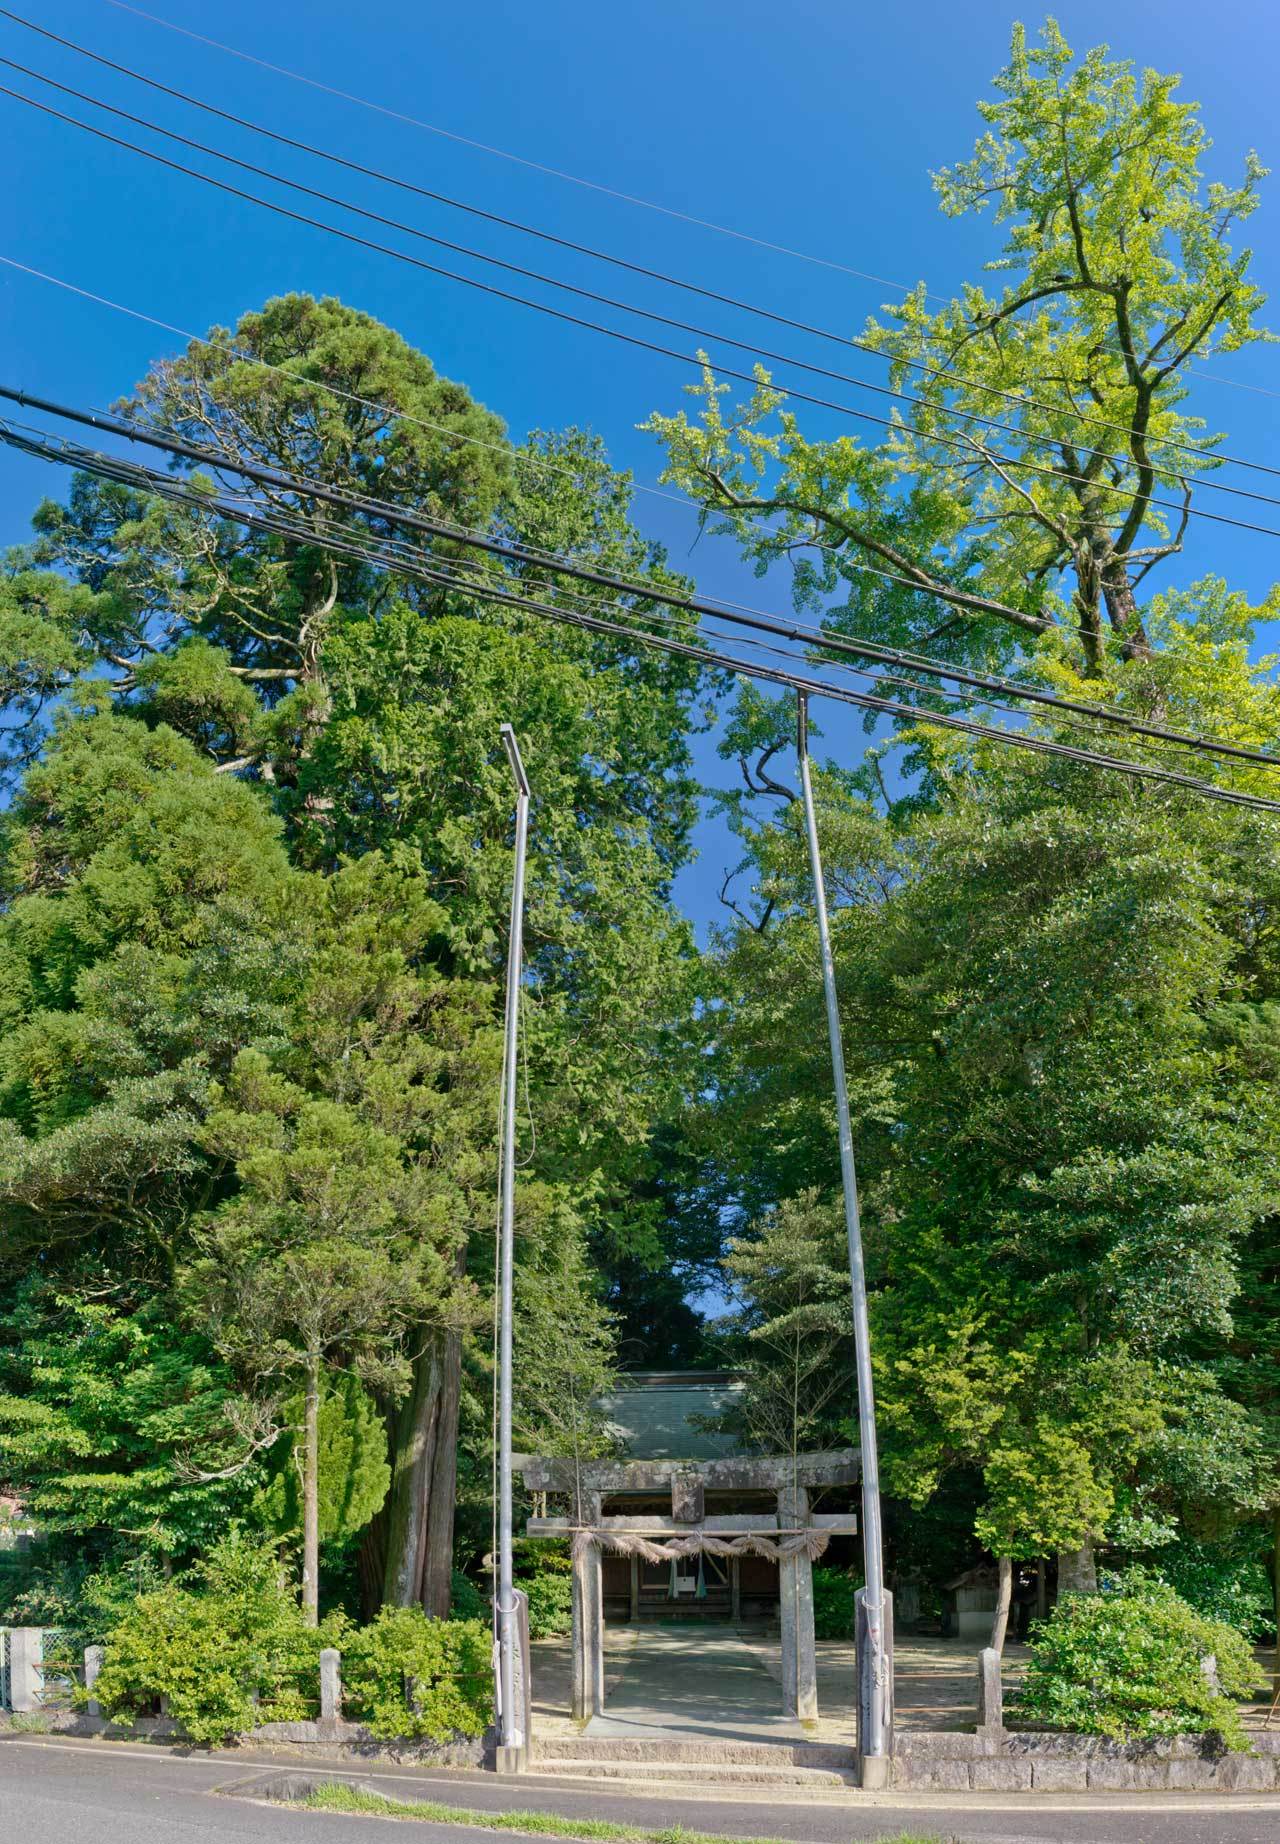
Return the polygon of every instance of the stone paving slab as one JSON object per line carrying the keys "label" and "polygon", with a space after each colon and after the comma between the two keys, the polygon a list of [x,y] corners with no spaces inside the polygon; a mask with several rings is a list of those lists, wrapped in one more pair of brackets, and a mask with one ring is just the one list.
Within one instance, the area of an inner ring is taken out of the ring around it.
{"label": "stone paving slab", "polygon": [[782,1715],[780,1686],[765,1668],[757,1652],[735,1628],[673,1622],[640,1627],[637,1640],[625,1656],[615,1688],[606,1691],[606,1712],[591,1718],[584,1731],[586,1738],[629,1738],[700,1734],[746,1740],[805,1739],[807,1727]]}

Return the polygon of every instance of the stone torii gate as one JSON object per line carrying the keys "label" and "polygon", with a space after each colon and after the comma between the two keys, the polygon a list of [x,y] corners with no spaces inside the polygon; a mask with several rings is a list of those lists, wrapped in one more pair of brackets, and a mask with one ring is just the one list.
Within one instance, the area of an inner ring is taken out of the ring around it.
{"label": "stone torii gate", "polygon": [[[816,1514],[809,1509],[811,1490],[856,1484],[861,1476],[857,1449],[781,1456],[737,1456],[694,1462],[674,1460],[595,1460],[576,1464],[571,1458],[514,1456],[529,1491],[568,1497],[572,1515],[528,1519],[527,1535],[569,1537],[573,1546],[572,1610],[573,1622],[572,1715],[582,1721],[604,1710],[602,1553],[606,1550],[631,1556],[632,1619],[639,1613],[639,1561],[706,1553],[729,1559],[733,1618],[740,1614],[737,1559],[746,1554],[778,1560],[784,1715],[804,1721],[818,1716],[811,1567],[833,1535],[857,1533],[854,1513]],[[708,1493],[721,1500],[742,1493],[774,1495],[774,1513],[706,1514]],[[625,1505],[604,1515],[604,1502],[670,1495],[670,1516],[626,1512]]]}

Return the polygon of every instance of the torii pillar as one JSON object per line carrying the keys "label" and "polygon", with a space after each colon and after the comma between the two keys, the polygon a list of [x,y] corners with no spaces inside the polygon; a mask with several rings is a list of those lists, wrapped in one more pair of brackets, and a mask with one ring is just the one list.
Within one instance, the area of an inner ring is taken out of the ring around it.
{"label": "torii pillar", "polygon": [[[812,1568],[811,1558],[806,1554],[783,1556],[779,1563],[781,1658],[784,1714],[800,1721],[816,1721],[818,1714]],[[802,1487],[784,1488],[777,1493],[777,1520],[780,1533],[809,1527],[809,1493]]]}
{"label": "torii pillar", "polygon": [[[585,1721],[604,1710],[604,1635],[602,1561],[599,1545],[590,1544],[574,1555],[572,1581],[572,1677],[571,1710],[574,1721]],[[579,1523],[588,1527],[598,1526],[601,1517],[602,1495],[597,1492],[582,1494]]]}

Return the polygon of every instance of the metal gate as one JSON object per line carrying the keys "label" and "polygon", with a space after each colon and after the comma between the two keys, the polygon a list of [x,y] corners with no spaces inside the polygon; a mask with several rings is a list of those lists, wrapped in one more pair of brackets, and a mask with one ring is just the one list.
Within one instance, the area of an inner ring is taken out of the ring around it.
{"label": "metal gate", "polygon": [[10,1669],[9,1646],[9,1629],[0,1627],[0,1709],[8,1710],[11,1706],[10,1701]]}

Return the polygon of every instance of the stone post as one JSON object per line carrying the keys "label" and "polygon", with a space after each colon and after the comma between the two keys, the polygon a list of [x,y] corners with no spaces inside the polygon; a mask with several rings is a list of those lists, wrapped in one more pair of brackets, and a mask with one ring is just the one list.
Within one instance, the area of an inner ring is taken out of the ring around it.
{"label": "stone post", "polygon": [[497,1772],[503,1774],[521,1774],[528,1771],[532,1717],[532,1692],[529,1635],[528,1595],[523,1590],[514,1589],[513,1641],[515,1650],[513,1675],[513,1694],[514,1702],[512,1732],[516,1739],[509,1745],[498,1745],[495,1750],[494,1765]]}
{"label": "stone post", "polygon": [[[84,1650],[84,1683],[87,1692],[91,1692],[102,1669],[105,1648],[101,1645],[89,1645]],[[100,1705],[95,1698],[90,1697],[86,1705],[86,1713],[91,1717],[101,1717],[102,1713]]]}
{"label": "stone post", "polygon": [[12,1627],[9,1634],[10,1678],[10,1707],[15,1712],[35,1712],[41,1708],[43,1645],[43,1630],[36,1627]]}
{"label": "stone post", "polygon": [[[603,1710],[603,1624],[601,1556],[599,1546],[594,1544],[574,1557],[572,1582],[572,1713],[574,1720],[584,1721]],[[600,1518],[602,1498],[599,1493],[583,1494],[578,1521],[580,1525],[597,1526]]]}
{"label": "stone post", "polygon": [[879,1656],[886,1678],[882,1691],[885,1755],[866,1757],[861,1753],[861,1737],[864,1732],[864,1711],[868,1701],[877,1653],[867,1642],[866,1588],[858,1589],[855,1600],[855,1683],[858,1701],[858,1767],[861,1785],[866,1790],[881,1790],[888,1782],[889,1761],[894,1751],[894,1616],[893,1595],[888,1590],[884,1591],[882,1617],[882,1645]]}
{"label": "stone post", "polygon": [[986,1647],[979,1654],[977,1681],[977,1726],[980,1733],[1003,1730],[1003,1697],[1000,1653],[992,1647]]}
{"label": "stone post", "polygon": [[328,1647],[321,1650],[319,1657],[320,1721],[328,1723],[336,1723],[340,1716],[342,1695],[341,1680],[341,1654],[337,1649]]}
{"label": "stone post", "polygon": [[[779,1566],[783,1701],[784,1713],[801,1721],[815,1721],[818,1715],[811,1559],[806,1555],[783,1557]],[[808,1492],[803,1488],[786,1488],[777,1493],[777,1511],[780,1530],[792,1530],[808,1526]]]}

